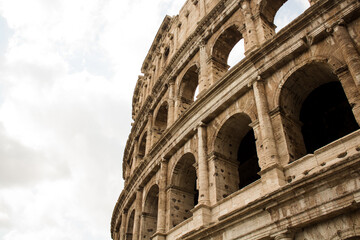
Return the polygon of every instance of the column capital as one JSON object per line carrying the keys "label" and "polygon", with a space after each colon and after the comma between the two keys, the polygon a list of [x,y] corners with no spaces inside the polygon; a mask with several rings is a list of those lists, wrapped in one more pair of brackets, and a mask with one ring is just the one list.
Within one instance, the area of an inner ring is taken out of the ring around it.
{"label": "column capital", "polygon": [[273,236],[274,240],[292,240],[294,236],[294,233],[290,231],[287,231],[279,233],[273,235],[272,238]]}
{"label": "column capital", "polygon": [[198,124],[197,124],[196,128],[198,129],[199,128],[204,128],[208,125],[202,121]]}
{"label": "column capital", "polygon": [[250,80],[247,85],[249,86],[247,87],[251,87],[257,82],[264,82],[264,79],[260,74],[258,75],[253,79]]}

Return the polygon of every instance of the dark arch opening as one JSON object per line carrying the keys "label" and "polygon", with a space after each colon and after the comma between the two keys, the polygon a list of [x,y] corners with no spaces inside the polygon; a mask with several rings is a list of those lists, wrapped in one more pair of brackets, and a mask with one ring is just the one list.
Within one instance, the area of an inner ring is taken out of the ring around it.
{"label": "dark arch opening", "polygon": [[214,148],[216,159],[217,159],[215,169],[215,180],[217,201],[224,198],[236,191],[255,181],[261,177],[257,174],[260,170],[258,162],[256,147],[256,141],[253,130],[249,125],[251,121],[250,117],[243,113],[239,113],[230,117],[221,127],[216,137]]}
{"label": "dark arch opening", "polygon": [[355,119],[349,103],[341,85],[340,82],[331,82],[322,85],[310,93],[303,103],[300,113],[300,120],[303,124],[302,128],[302,132],[307,153],[312,153],[317,149],[330,143],[358,129],[359,127]]}
{"label": "dark arch opening", "polygon": [[158,207],[158,201],[159,189],[157,185],[153,185],[150,189],[146,198],[145,203],[143,215],[144,225],[143,223],[142,235],[142,239],[150,240],[152,235],[156,232],[157,228]]}
{"label": "dark arch opening", "polygon": [[172,186],[169,192],[171,201],[170,202],[171,225],[169,226],[173,227],[192,216],[191,209],[195,207],[198,203],[198,197],[199,195],[196,183],[197,181],[196,170],[194,166],[195,162],[195,158],[193,154],[188,153],[183,155],[176,165],[173,171],[172,182],[171,180]]}
{"label": "dark arch opening", "polygon": [[166,102],[164,102],[160,107],[157,113],[157,115],[155,119],[154,126],[153,131],[154,129],[154,142],[156,142],[161,136],[166,129],[167,128],[168,116],[168,103]]}
{"label": "dark arch opening", "polygon": [[237,157],[237,159],[239,162],[238,173],[239,171],[239,189],[240,189],[261,178],[257,173],[261,170],[258,163],[258,159],[257,155],[254,132],[251,128],[243,138],[239,146]]}
{"label": "dark arch opening", "polygon": [[[354,118],[351,108],[345,95],[337,75],[333,73],[332,69],[326,62],[310,62],[297,70],[290,75],[282,87],[279,97],[279,104],[281,112],[281,119],[284,131],[285,140],[289,158],[289,162],[292,162],[341,137],[359,128],[356,123],[356,129],[353,124],[354,120],[345,120]],[[329,117],[334,109],[339,109],[334,112],[345,111],[346,115],[343,120],[338,120],[337,126],[332,126],[334,132],[330,134],[327,129],[329,124],[335,125],[331,122],[342,116]],[[345,126],[341,121],[348,121],[349,126]],[[331,135],[329,139],[328,133]]]}
{"label": "dark arch opening", "polygon": [[195,65],[191,66],[184,75],[181,82],[180,86],[179,97],[180,99],[179,114],[183,113],[194,101],[195,99],[195,94],[198,84],[199,79],[198,72],[199,74],[198,67]]}
{"label": "dark arch opening", "polygon": [[146,150],[146,144],[147,132],[145,132],[142,137],[139,143],[139,147],[138,156],[141,158],[145,156]]}
{"label": "dark arch opening", "polygon": [[126,240],[132,240],[133,236],[134,220],[135,214],[135,210],[133,210],[130,216],[128,221],[128,225],[126,233]]}

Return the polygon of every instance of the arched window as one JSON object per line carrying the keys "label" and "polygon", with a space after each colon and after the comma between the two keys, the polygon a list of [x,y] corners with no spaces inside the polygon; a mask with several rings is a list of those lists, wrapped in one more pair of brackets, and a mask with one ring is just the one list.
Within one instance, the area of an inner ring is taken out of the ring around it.
{"label": "arched window", "polygon": [[231,68],[239,62],[245,57],[244,40],[245,39],[241,39],[240,41],[236,43],[236,44],[233,48],[229,54],[228,61],[229,68]]}
{"label": "arched window", "polygon": [[287,25],[297,17],[303,13],[310,5],[309,1],[307,0],[296,0],[298,1],[292,0],[287,0],[280,8],[276,13],[274,20],[274,23],[276,27],[276,32],[277,32],[281,29]]}
{"label": "arched window", "polygon": [[194,66],[190,67],[184,75],[181,81],[180,86],[179,93],[180,103],[179,110],[179,114],[183,113],[190,105],[194,102],[195,94],[198,84],[198,75],[199,71],[197,65],[192,65]]}
{"label": "arched window", "polygon": [[133,235],[134,223],[135,214],[135,210],[133,210],[128,220],[128,225],[126,233],[126,240],[132,240]]}
{"label": "arched window", "polygon": [[218,38],[215,43],[212,50],[212,56],[211,60],[212,68],[212,74],[213,82],[215,82],[223,76],[227,72],[229,68],[228,61],[229,55],[232,50],[237,43],[242,39],[242,35],[238,29],[237,25],[232,25],[225,30]]}
{"label": "arched window", "polygon": [[324,84],[312,91],[303,103],[300,113],[300,120],[303,124],[302,128],[302,132],[307,153],[312,153],[317,149],[358,129],[358,125],[355,119],[345,94],[339,81]]}
{"label": "arched window", "polygon": [[217,159],[215,169],[216,169],[215,178],[217,200],[219,200],[255,181],[261,177],[257,174],[260,170],[258,163],[254,133],[252,129],[249,125],[252,122],[246,114],[240,113],[232,116],[224,123],[217,134],[214,145],[215,154]]}
{"label": "arched window", "polygon": [[166,130],[167,126],[168,118],[168,103],[166,102],[164,102],[160,107],[157,113],[154,124],[154,129],[153,127],[154,133],[154,142],[155,142],[161,137],[162,133]]}
{"label": "arched window", "polygon": [[142,234],[142,239],[146,240],[150,240],[151,236],[156,232],[157,228],[158,205],[158,201],[159,189],[157,185],[153,185],[150,189],[145,200],[144,211],[142,215],[143,219]]}
{"label": "arched window", "polygon": [[328,65],[324,63],[311,63],[301,68],[295,72],[287,79],[280,92],[280,107],[283,113],[282,119],[289,155],[289,162],[293,161],[309,153],[313,153],[317,149],[360,128],[355,119],[351,108],[337,76],[333,73]]}
{"label": "arched window", "polygon": [[173,227],[192,216],[192,212],[190,211],[198,202],[198,190],[196,184],[197,180],[196,171],[194,165],[196,161],[194,155],[190,153],[187,153],[178,161],[173,171],[172,175],[171,184],[171,188],[169,192],[170,196],[170,227]]}

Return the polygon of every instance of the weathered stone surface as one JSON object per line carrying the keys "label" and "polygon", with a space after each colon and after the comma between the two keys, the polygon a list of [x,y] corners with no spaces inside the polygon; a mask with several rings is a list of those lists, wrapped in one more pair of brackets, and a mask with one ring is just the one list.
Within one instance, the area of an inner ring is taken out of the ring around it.
{"label": "weathered stone surface", "polygon": [[[311,6],[300,16],[279,32],[275,34],[274,15],[287,0],[187,0],[177,16],[165,17],[141,69],[143,74],[138,79],[133,98],[133,123],[124,154],[123,171],[125,186],[115,206],[111,223],[111,235],[114,240],[143,239],[173,240],[178,239],[206,239],[217,240],[240,239],[312,240],[331,239],[353,240],[360,239],[360,67],[360,2],[356,0],[309,0]],[[240,39],[244,40],[245,58],[229,70],[227,61],[230,51]]]}

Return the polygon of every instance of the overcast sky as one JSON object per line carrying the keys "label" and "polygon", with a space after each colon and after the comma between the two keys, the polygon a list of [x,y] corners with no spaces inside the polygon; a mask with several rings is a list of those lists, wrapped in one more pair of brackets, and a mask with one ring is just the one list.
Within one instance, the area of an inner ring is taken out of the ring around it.
{"label": "overcast sky", "polygon": [[[165,14],[176,15],[186,0],[5,0],[0,0],[0,240],[91,240],[110,239],[110,222],[113,209],[123,186],[121,165],[124,147],[130,130],[132,93],[143,61]],[[307,6],[307,0],[291,0],[293,5],[289,10],[301,13]],[[278,18],[277,25],[284,26],[289,18]]]}

